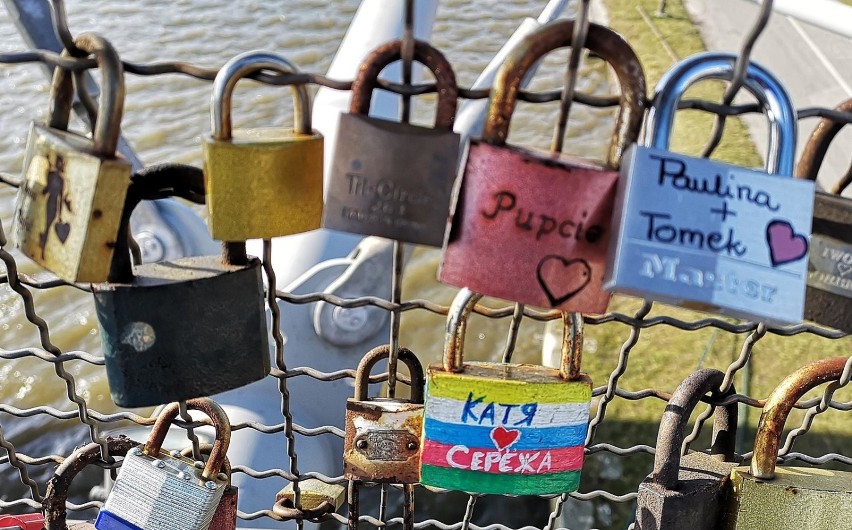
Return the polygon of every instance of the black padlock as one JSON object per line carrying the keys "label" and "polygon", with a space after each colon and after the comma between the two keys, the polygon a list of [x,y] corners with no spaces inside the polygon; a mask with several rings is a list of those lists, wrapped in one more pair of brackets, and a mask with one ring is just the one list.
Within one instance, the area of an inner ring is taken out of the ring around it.
{"label": "black padlock", "polygon": [[665,409],[658,435],[653,472],[640,484],[637,501],[636,530],[669,530],[673,529],[714,530],[720,527],[725,492],[730,473],[741,459],[734,453],[737,403],[715,408],[712,444],[710,453],[692,452],[682,458],[681,449],[688,420],[696,405],[709,392],[713,400],[720,400],[735,393],[733,386],[725,393],[718,392],[726,374],[714,369],[705,369],[694,372],[675,390]]}
{"label": "black padlock", "polygon": [[126,247],[130,213],[139,201],[177,195],[197,202],[204,201],[203,174],[199,168],[173,164],[144,170],[134,176],[123,212],[122,229],[116,250],[109,283],[92,285],[110,389],[114,402],[123,407],[141,407],[205,396],[233,389],[261,379],[269,373],[270,365],[264,297],[260,260],[245,255],[245,243],[224,243],[224,256],[187,257],[166,262],[131,265]]}
{"label": "black padlock", "polygon": [[[852,333],[852,200],[839,196],[852,182],[852,166],[846,175],[824,192],[815,193],[804,318]],[[825,118],[818,124],[806,145],[796,171],[797,178],[816,180],[820,167],[831,142],[846,124]],[[838,112],[852,112],[852,98],[835,108]]]}

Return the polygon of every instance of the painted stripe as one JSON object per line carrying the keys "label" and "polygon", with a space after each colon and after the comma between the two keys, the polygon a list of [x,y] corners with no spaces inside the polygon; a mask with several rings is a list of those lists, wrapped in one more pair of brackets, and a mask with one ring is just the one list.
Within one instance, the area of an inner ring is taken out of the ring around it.
{"label": "painted stripe", "polygon": [[531,403],[546,404],[591,402],[591,383],[588,379],[570,382],[555,378],[546,382],[535,382],[507,379],[486,379],[475,375],[474,371],[455,374],[438,370],[430,370],[427,388],[427,397],[441,397],[464,401],[468,399],[469,394],[473,391],[474,399],[482,397],[484,402],[492,401],[504,404],[521,405]]}
{"label": "painted stripe", "polygon": [[[550,449],[584,445],[587,429],[587,424],[573,426],[540,428],[524,428],[510,429],[510,431],[520,431],[520,436],[511,446],[511,450]],[[441,444],[452,445],[463,443],[469,447],[483,448],[496,446],[490,435],[495,427],[485,426],[449,424],[428,418],[424,419],[424,438]]]}
{"label": "painted stripe", "polygon": [[541,475],[499,474],[470,471],[424,465],[421,471],[421,484],[448,489],[489,494],[533,495],[556,494],[578,491],[581,471],[574,471]]}
{"label": "painted stripe", "polygon": [[493,448],[469,448],[463,445],[455,446],[426,441],[422,453],[422,464],[490,473],[537,474],[556,473],[570,471],[578,471],[583,467],[584,446],[527,452],[510,450],[506,451],[499,451]]}
{"label": "painted stripe", "polygon": [[99,512],[94,526],[99,530],[142,530],[141,528],[110,512],[105,510],[102,508]]}
{"label": "painted stripe", "polygon": [[460,401],[442,397],[429,396],[426,406],[426,416],[445,423],[468,424],[503,425],[510,429],[518,426],[527,427],[549,427],[585,424],[589,421],[589,402],[577,403],[540,404],[520,406],[495,403],[475,402],[476,398],[470,395],[469,400]]}

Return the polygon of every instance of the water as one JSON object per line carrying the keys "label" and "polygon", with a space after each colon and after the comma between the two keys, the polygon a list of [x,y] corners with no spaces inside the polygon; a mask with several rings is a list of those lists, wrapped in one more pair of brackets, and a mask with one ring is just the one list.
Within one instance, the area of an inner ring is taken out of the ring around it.
{"label": "water", "polygon": [[[261,0],[180,0],[172,2],[117,2],[106,0],[67,0],[71,32],[96,31],[110,39],[124,59],[136,62],[180,60],[206,66],[220,65],[234,55],[252,49],[266,49],[284,55],[305,70],[324,74],[358,4],[358,0],[269,2]],[[200,165],[200,136],[209,132],[210,83],[178,75],[147,77],[128,75],[123,132],[145,163],[176,162]],[[536,16],[545,2],[447,0],[440,6],[432,40],[453,64],[460,85],[468,87],[525,16]],[[5,141],[0,144],[0,172],[19,174],[29,122],[43,117],[47,109],[49,85],[39,64],[0,65],[0,122]],[[34,291],[37,312],[50,324],[51,339],[61,350],[101,353],[91,296],[71,288]],[[0,362],[0,403],[16,408],[49,407],[63,411],[75,411],[51,365],[33,358]],[[75,419],[64,421],[42,415],[23,419],[5,414],[0,417],[4,433],[23,452],[32,456],[62,455],[88,440],[88,430]],[[292,121],[289,91],[245,82],[235,91],[234,126],[261,126]],[[570,120],[568,152],[601,159],[606,151],[611,125],[611,112],[575,107]],[[416,252],[406,267],[403,298],[424,298],[447,305],[455,290],[441,286],[435,279],[438,251],[423,250]],[[0,286],[0,347],[8,350],[39,345],[36,329],[25,319],[21,299],[5,285]],[[520,103],[512,123],[511,143],[548,147],[558,103],[539,105]],[[444,318],[425,311],[409,311],[402,316],[403,343],[430,361],[440,354]],[[65,368],[75,376],[78,392],[97,412],[114,412],[103,369],[84,362],[67,362]],[[505,340],[506,321],[483,323],[469,339],[469,358],[497,357]],[[567,53],[551,54],[533,83],[536,90],[560,87]],[[529,322],[522,327],[516,360],[536,361],[539,357],[543,326]],[[608,92],[608,77],[604,69],[591,67],[580,81],[580,90],[601,94]],[[0,18],[0,51],[24,50],[24,45],[7,16]],[[16,191],[0,184],[0,220],[8,235]],[[23,497],[25,491],[12,472],[0,475],[4,501]],[[427,120],[433,96],[415,100],[417,120]],[[34,478],[42,484],[54,465],[33,467]],[[16,253],[22,273],[39,274],[39,269]]]}

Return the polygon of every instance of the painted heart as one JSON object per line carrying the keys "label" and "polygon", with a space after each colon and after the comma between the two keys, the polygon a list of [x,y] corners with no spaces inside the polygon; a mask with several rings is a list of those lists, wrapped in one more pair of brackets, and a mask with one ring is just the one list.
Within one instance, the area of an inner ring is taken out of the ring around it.
{"label": "painted heart", "polygon": [[556,255],[547,255],[537,265],[537,279],[552,306],[556,307],[566,302],[586,287],[591,280],[591,269],[588,263],[582,259],[569,259]]}
{"label": "painted heart", "polygon": [[521,434],[520,430],[512,429],[507,429],[502,426],[498,426],[491,431],[490,436],[498,450],[502,450],[507,448],[514,444],[519,439]]}
{"label": "painted heart", "polygon": [[773,267],[799,260],[807,254],[808,246],[808,242],[805,236],[800,234],[796,234],[793,228],[789,222],[780,220],[773,220],[767,225],[766,232],[766,237],[770,252],[770,259]]}
{"label": "painted heart", "polygon": [[839,262],[837,265],[837,269],[841,277],[845,277],[846,276],[851,272],[852,272],[852,264],[850,264],[843,262]]}
{"label": "painted heart", "polygon": [[57,236],[61,243],[65,243],[70,233],[70,227],[71,229],[70,223],[56,223],[54,226],[54,230]]}

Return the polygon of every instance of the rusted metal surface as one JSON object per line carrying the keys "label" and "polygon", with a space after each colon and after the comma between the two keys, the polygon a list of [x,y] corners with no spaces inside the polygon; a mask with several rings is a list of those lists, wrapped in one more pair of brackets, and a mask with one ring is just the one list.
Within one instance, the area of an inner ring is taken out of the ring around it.
{"label": "rusted metal surface", "polygon": [[285,519],[297,519],[301,518],[310,519],[319,517],[327,513],[335,512],[342,506],[346,492],[345,488],[338,484],[330,484],[318,479],[309,478],[299,481],[300,498],[299,508],[296,507],[294,486],[292,482],[279,491],[275,500],[277,509],[276,514]]}
{"label": "rusted metal surface", "polygon": [[[225,473],[228,479],[228,485],[223,493],[215,512],[210,525],[207,530],[236,530],[239,489],[231,484],[231,465],[227,455],[219,472]],[[210,455],[215,444],[205,443],[199,444],[199,450],[202,455]],[[193,454],[193,447],[189,446],[180,451],[181,456],[187,458],[192,458]]]}
{"label": "rusted metal surface", "polygon": [[[833,140],[846,124],[827,118],[823,118],[819,122],[806,143],[796,168],[796,177],[811,180],[816,180],[820,168],[830,145]],[[826,192],[833,195],[838,195],[852,183],[852,165],[845,176],[834,183]],[[833,109],[838,112],[852,113],[852,99],[848,99]]]}

